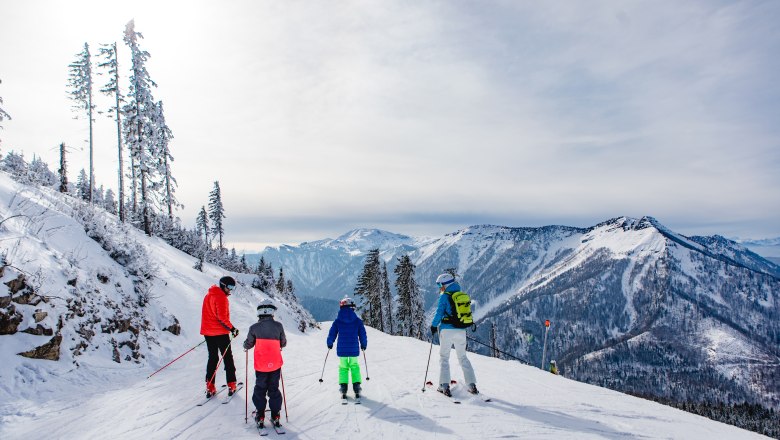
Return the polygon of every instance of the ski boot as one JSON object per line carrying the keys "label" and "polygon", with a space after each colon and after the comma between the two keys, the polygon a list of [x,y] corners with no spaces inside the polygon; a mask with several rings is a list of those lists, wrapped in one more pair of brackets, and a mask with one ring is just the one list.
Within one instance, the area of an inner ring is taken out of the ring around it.
{"label": "ski boot", "polygon": [[255,415],[255,422],[257,427],[260,428],[264,428],[264,418],[262,414],[258,412]]}
{"label": "ski boot", "polygon": [[470,383],[468,386],[468,392],[475,395],[479,394],[479,391],[478,391],[476,386],[475,383]]}
{"label": "ski boot", "polygon": [[447,383],[443,383],[438,387],[437,391],[444,394],[444,395],[448,397],[452,397],[449,384]]}
{"label": "ski boot", "polygon": [[277,428],[281,428],[280,418],[280,414],[278,413],[272,413],[272,417],[271,418],[272,422],[271,422],[274,427]]}
{"label": "ski boot", "polygon": [[228,388],[228,396],[231,396],[236,392],[237,384],[236,382],[230,382],[227,384]]}
{"label": "ski boot", "polygon": [[348,387],[349,386],[345,383],[341,383],[340,386],[340,388],[341,398],[345,400],[347,399],[347,395],[346,395]]}
{"label": "ski boot", "polygon": [[206,398],[208,399],[215,395],[217,392],[214,382],[206,382]]}
{"label": "ski boot", "polygon": [[360,382],[357,382],[353,383],[353,389],[355,396],[356,400],[360,398],[361,388],[361,384]]}

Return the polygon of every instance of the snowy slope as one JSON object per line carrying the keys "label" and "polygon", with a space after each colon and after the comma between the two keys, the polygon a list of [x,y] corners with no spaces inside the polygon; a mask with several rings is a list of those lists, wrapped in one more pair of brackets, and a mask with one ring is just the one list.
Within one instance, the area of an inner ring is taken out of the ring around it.
{"label": "snowy slope", "polygon": [[[224,272],[208,264],[201,273],[193,269],[194,259],[130,228],[122,228],[105,218],[89,217],[90,210],[73,209],[64,197],[54,192],[19,185],[0,172],[0,242],[5,260],[1,299],[6,298],[22,318],[15,333],[0,335],[0,439],[25,439],[38,438],[69,439],[115,438],[172,439],[255,438],[256,434],[244,421],[246,398],[242,393],[227,406],[214,401],[201,408],[194,405],[202,395],[206,353],[202,345],[167,369],[147,380],[149,374],[202,341],[199,331],[200,304],[206,289]],[[288,305],[281,305],[278,318],[286,327],[290,344],[285,350],[284,378],[289,420],[287,438],[313,439],[348,438],[557,438],[752,438],[758,435],[634,397],[569,380],[514,362],[471,354],[483,393],[494,400],[488,404],[455,389],[463,404],[456,405],[434,391],[421,392],[430,345],[413,339],[387,336],[370,329],[363,405],[337,405],[335,352],[330,355],[325,370],[325,383],[318,382],[327,350],[324,343],[327,327],[297,331],[298,318]],[[254,307],[264,294],[244,286],[231,296],[231,319],[244,333],[254,321]],[[62,336],[58,360],[31,359],[16,355],[48,341],[52,336],[23,333],[40,325]],[[34,301],[21,301],[23,291],[10,296],[12,283],[20,273],[27,276]],[[131,246],[122,266],[103,249],[104,244]],[[245,356],[237,349],[238,377],[246,377]],[[435,383],[438,369],[435,349],[428,377]],[[91,236],[99,238],[102,245],[85,233],[84,220],[75,221],[73,215],[86,216]],[[150,276],[145,285],[137,275],[145,273]],[[181,331],[163,330],[175,322]],[[462,378],[453,359],[455,379]]]}
{"label": "snowy slope", "polygon": [[[363,404],[342,406],[337,402],[335,357],[331,356],[325,368],[325,383],[318,382],[327,349],[324,343],[328,322],[321,331],[290,335],[283,372],[289,422],[285,421],[288,439],[390,439],[576,438],[580,439],[631,438],[741,439],[761,436],[648,401],[566,379],[518,363],[471,355],[483,393],[494,400],[487,404],[458,389],[454,395],[464,402],[458,406],[432,390],[421,392],[429,344],[411,339],[388,336],[369,329],[369,345],[366,355],[370,380],[365,381]],[[243,393],[227,405],[212,402],[196,408],[205,355],[200,349],[187,360],[150,379],[144,379],[149,369],[127,372],[112,383],[88,388],[81,395],[70,391],[47,402],[21,401],[6,404],[0,434],[5,439],[37,439],[45,432],[55,434],[46,438],[75,439],[110,438],[178,439],[257,438],[254,429],[244,422],[246,400]],[[429,376],[435,382],[438,369],[434,355]],[[245,376],[244,362],[237,362],[239,378]],[[463,380],[457,366],[453,377]],[[113,375],[111,371],[96,371],[98,375]],[[242,329],[250,324],[244,320]]]}

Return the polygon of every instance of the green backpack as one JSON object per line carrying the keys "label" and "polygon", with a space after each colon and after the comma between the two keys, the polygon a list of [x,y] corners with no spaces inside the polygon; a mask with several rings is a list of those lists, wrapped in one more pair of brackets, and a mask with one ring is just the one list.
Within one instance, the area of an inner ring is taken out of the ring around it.
{"label": "green backpack", "polygon": [[456,328],[467,328],[474,325],[471,309],[471,301],[469,296],[467,293],[460,291],[449,293],[447,291],[447,296],[449,297],[451,306],[455,313],[455,315],[450,315],[441,321],[452,325]]}

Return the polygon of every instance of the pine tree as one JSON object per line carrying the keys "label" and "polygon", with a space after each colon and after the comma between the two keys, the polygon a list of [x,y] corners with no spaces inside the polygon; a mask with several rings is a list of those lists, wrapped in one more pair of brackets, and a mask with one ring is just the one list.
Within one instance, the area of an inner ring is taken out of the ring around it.
{"label": "pine tree", "polygon": [[298,301],[295,295],[295,290],[292,279],[288,279],[287,282],[286,289],[287,297],[294,301]]}
{"label": "pine tree", "polygon": [[382,282],[381,298],[380,298],[382,310],[383,324],[383,331],[390,334],[394,334],[394,327],[392,310],[393,308],[392,297],[392,293],[388,276],[387,267],[385,262],[383,262],[381,274]]}
{"label": "pine tree", "polygon": [[285,296],[286,292],[286,286],[287,286],[285,278],[284,279],[283,267],[280,267],[279,274],[279,276],[276,283],[276,288],[279,293],[283,296]]}
{"label": "pine tree", "polygon": [[89,188],[89,180],[87,175],[84,169],[82,168],[78,176],[76,183],[76,189],[78,197],[84,200],[90,200],[91,198]]}
{"label": "pine tree", "polygon": [[117,214],[117,210],[118,208],[117,204],[113,190],[109,188],[106,191],[104,201],[104,208],[109,212],[113,214]]}
{"label": "pine tree", "polygon": [[355,290],[355,297],[360,300],[357,309],[365,323],[370,326],[383,331],[383,325],[381,299],[382,283],[379,258],[379,249],[373,249],[368,252],[363,270],[358,280]]}
{"label": "pine tree", "polygon": [[91,57],[88,43],[85,43],[83,51],[77,54],[77,58],[75,62],[70,65],[69,86],[71,87],[70,98],[75,102],[74,109],[81,111],[86,111],[89,122],[89,190],[87,193],[89,202],[92,203],[92,191],[95,185],[94,177],[93,156],[93,116],[92,114],[94,107],[92,100],[92,80]]}
{"label": "pine tree", "polygon": [[203,206],[197,217],[196,222],[196,229],[198,232],[203,234],[203,239],[207,247],[210,247],[209,234],[209,224],[208,215],[206,211],[205,206]]}
{"label": "pine tree", "polygon": [[167,209],[169,219],[173,219],[173,209],[182,206],[174,196],[175,188],[177,185],[176,179],[172,176],[171,165],[174,160],[168,147],[170,140],[174,138],[172,132],[165,122],[162,102],[158,102],[155,107],[153,117],[153,124],[155,131],[154,157],[156,161],[157,174],[163,177],[161,184],[163,191],[162,196],[163,204]]}
{"label": "pine tree", "polygon": [[414,337],[419,339],[423,339],[423,331],[425,318],[424,313],[422,293],[415,279],[415,266],[408,255],[404,255],[399,258],[399,262],[394,271],[396,275],[395,287],[398,293],[398,308],[396,313],[398,330],[398,335]]}
{"label": "pine tree", "polygon": [[221,254],[224,250],[223,241],[224,230],[223,225],[223,219],[226,218],[224,214],[224,209],[221,198],[221,192],[219,182],[215,180],[213,189],[209,195],[209,210],[208,214],[211,221],[212,227],[211,231],[214,235],[214,237],[218,237],[218,249]]}
{"label": "pine tree", "polygon": [[67,170],[66,151],[66,147],[64,143],[60,143],[60,167],[58,171],[59,172],[60,180],[59,192],[63,193],[67,193],[68,189]]}
{"label": "pine tree", "polygon": [[[150,205],[152,196],[149,192],[149,187],[152,183],[154,168],[154,154],[155,136],[154,117],[156,106],[150,89],[157,86],[151,79],[146,69],[145,64],[149,57],[149,53],[140,49],[138,39],[143,38],[142,34],[135,31],[133,19],[126,26],[124,40],[131,50],[132,64],[128,97],[131,99],[123,108],[125,115],[125,136],[130,151],[133,180],[133,189],[134,211],[137,210],[137,202],[141,203],[141,218],[144,232],[148,235],[152,235],[151,220],[152,214]],[[138,200],[137,190],[140,190],[140,200]]]}
{"label": "pine tree", "polygon": [[103,44],[99,51],[99,55],[103,61],[97,66],[107,69],[107,73],[109,78],[105,85],[99,91],[109,96],[113,94],[115,98],[115,105],[108,110],[114,112],[117,129],[118,172],[118,210],[120,221],[125,222],[126,216],[124,202],[125,198],[124,189],[124,175],[123,152],[121,122],[121,110],[120,103],[122,99],[119,87],[119,71],[116,42],[109,44]]}
{"label": "pine tree", "polygon": [[[5,119],[10,120],[12,119],[9,114],[0,107],[0,122],[1,124]],[[1,96],[0,99],[0,105],[3,104],[3,100]],[[0,129],[2,129],[2,125],[0,125]],[[2,82],[2,80],[0,80],[0,85]]]}

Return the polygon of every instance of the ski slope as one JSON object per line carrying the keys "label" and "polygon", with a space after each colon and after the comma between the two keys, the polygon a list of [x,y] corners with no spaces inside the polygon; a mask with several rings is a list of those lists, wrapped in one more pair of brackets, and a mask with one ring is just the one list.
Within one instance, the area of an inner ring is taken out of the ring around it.
{"label": "ski slope", "polygon": [[[421,341],[386,335],[372,329],[368,330],[367,371],[363,363],[364,385],[362,405],[341,405],[337,389],[337,360],[334,349],[328,358],[323,383],[318,382],[326,354],[325,337],[330,323],[324,323],[322,329],[304,334],[290,330],[283,371],[287,411],[282,420],[287,432],[284,439],[426,439],[563,438],[594,439],[637,438],[734,439],[763,437],[756,434],[645,400],[563,378],[526,365],[471,354],[481,391],[493,401],[487,403],[456,386],[453,396],[463,402],[458,405],[433,390],[421,392],[430,345]],[[90,373],[101,377],[100,386],[83,385],[83,392],[72,390],[46,402],[20,401],[4,406],[0,435],[4,439],[96,439],[100,438],[143,439],[246,439],[259,437],[251,422],[245,423],[245,395],[243,391],[226,405],[214,400],[199,408],[195,404],[201,399],[206,358],[205,346],[201,346],[181,360],[149,379],[145,378],[154,370],[148,367],[130,371],[124,367],[89,367]],[[245,354],[234,341],[239,379],[245,378]],[[428,378],[436,383],[438,374],[438,346],[434,346]],[[456,380],[463,380],[453,353],[453,373]],[[251,322],[243,321],[239,326],[244,333]],[[220,371],[217,384],[224,383],[224,374]]]}
{"label": "ski slope", "polygon": [[[323,383],[319,382],[327,352],[325,341],[330,322],[301,334],[293,313],[285,305],[277,313],[288,334],[283,371],[286,399],[284,439],[437,439],[552,438],[601,439],[634,438],[737,439],[762,437],[750,432],[638,398],[569,380],[520,363],[470,354],[480,389],[492,402],[487,403],[457,387],[453,391],[459,405],[431,389],[422,391],[431,344],[422,341],[387,335],[369,328],[367,358],[362,405],[341,405],[337,387],[337,359],[335,350],[328,356]],[[60,361],[23,358],[16,354],[46,342],[50,338],[19,332],[0,336],[0,440],[59,439],[248,439],[260,437],[251,423],[245,423],[246,394],[241,393],[225,406],[216,400],[199,407],[195,405],[203,398],[206,355],[205,343],[149,380],[150,374],[203,340],[199,333],[201,300],[209,286],[226,273],[206,263],[203,273],[192,268],[196,260],[139,231],[116,227],[106,229],[114,241],[129,240],[144,248],[154,270],[149,303],[142,310],[153,322],[142,345],[140,361],[112,362],[110,338],[120,338],[129,332],[97,333],[80,356],[73,355],[71,344],[76,342],[78,316],[64,321]],[[133,283],[124,270],[85,234],[84,227],[70,218],[72,201],[53,191],[20,185],[0,172],[0,216],[5,220],[0,231],[0,248],[15,269],[7,268],[5,276],[11,278],[17,269],[40,281],[42,294],[56,294],[50,302],[37,306],[19,305],[19,311],[34,307],[47,308],[53,317],[62,316],[60,296],[70,295],[66,281],[76,275],[89,294],[87,299],[121,300],[125,286]],[[231,295],[231,321],[243,332],[234,344],[238,378],[247,379],[246,357],[239,343],[254,320],[255,306],[267,295],[248,287],[252,276],[238,276],[243,285]],[[438,345],[432,352],[428,380],[438,382]],[[180,337],[162,330],[171,315],[182,325]],[[99,273],[110,274],[112,284],[89,282]],[[104,321],[115,315],[106,309],[94,312]],[[463,381],[453,353],[453,378]],[[249,399],[254,380],[249,370]],[[219,373],[217,383],[224,384],[224,374]],[[25,322],[21,329],[35,322]]]}

